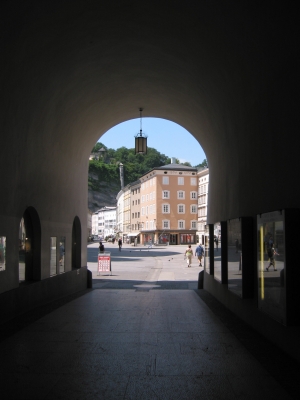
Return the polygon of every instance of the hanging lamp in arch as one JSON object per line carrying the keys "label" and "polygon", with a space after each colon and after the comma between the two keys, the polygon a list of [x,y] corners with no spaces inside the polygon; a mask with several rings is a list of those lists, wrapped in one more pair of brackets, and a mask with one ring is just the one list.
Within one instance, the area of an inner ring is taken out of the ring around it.
{"label": "hanging lamp in arch", "polygon": [[142,129],[142,114],[143,108],[141,108],[139,109],[140,113],[140,131],[135,137],[135,154],[147,154],[147,135],[143,134]]}

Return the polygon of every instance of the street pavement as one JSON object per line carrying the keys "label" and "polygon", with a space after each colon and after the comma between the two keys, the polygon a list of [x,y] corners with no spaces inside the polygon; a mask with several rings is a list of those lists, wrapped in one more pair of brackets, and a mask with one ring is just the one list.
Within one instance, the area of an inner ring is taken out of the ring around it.
{"label": "street pavement", "polygon": [[93,243],[88,246],[88,267],[93,275],[93,287],[128,289],[132,289],[139,286],[142,288],[155,285],[155,289],[197,289],[199,272],[204,269],[199,266],[197,257],[193,257],[192,265],[189,269],[183,255],[188,246],[154,246],[151,248],[141,245],[134,247],[128,244],[124,244],[120,252],[118,246],[109,242],[104,244],[106,252],[110,253],[111,259],[111,273],[105,272],[97,273],[99,243]]}
{"label": "street pavement", "polygon": [[61,399],[76,400],[108,399],[137,400],[269,400],[299,398],[299,365],[293,361],[239,320],[206,291],[197,289],[199,269],[197,259],[193,258],[192,267],[188,268],[184,260],[185,246],[172,246],[148,248],[141,246],[135,248],[125,243],[120,253],[117,246],[110,243],[104,243],[106,250],[111,253],[112,271],[98,274],[97,269],[98,243],[88,244],[88,266],[93,275],[93,288],[43,306],[1,327],[0,332],[0,399],[55,400]]}

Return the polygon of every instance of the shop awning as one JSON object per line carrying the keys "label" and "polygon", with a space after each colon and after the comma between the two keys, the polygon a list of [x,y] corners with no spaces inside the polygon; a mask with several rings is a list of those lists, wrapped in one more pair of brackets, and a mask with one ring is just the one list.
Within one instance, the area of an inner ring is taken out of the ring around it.
{"label": "shop awning", "polygon": [[141,233],[139,232],[137,233],[130,233],[126,235],[129,237],[134,237],[139,235]]}

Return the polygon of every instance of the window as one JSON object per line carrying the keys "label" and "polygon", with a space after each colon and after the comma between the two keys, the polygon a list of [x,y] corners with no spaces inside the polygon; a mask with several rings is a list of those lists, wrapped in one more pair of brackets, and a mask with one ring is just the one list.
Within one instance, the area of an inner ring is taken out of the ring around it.
{"label": "window", "polygon": [[134,201],[133,199],[132,205],[134,205]]}
{"label": "window", "polygon": [[165,189],[162,193],[162,198],[165,199],[169,199],[170,197],[170,192],[169,191],[165,191]]}
{"label": "window", "polygon": [[168,220],[164,220],[162,221],[163,225],[164,230],[165,229],[169,229],[170,227],[170,221]]}
{"label": "window", "polygon": [[183,191],[178,191],[177,194],[177,198],[180,199],[185,199],[185,192]]}
{"label": "window", "polygon": [[134,213],[132,213],[132,219],[134,219]]}
{"label": "window", "polygon": [[185,225],[185,221],[183,220],[179,220],[178,223],[178,228],[180,229],[184,229]]}
{"label": "window", "polygon": [[191,178],[191,185],[197,185],[197,181],[196,178]]}
{"label": "window", "polygon": [[169,177],[167,176],[163,176],[162,183],[165,184],[169,184]]}
{"label": "window", "polygon": [[184,185],[184,177],[178,177],[178,185]]}
{"label": "window", "polygon": [[191,193],[190,191],[190,199],[196,199],[197,197],[197,192],[196,191],[192,191]]}
{"label": "window", "polygon": [[146,221],[146,229],[148,229],[148,221]]}
{"label": "window", "polygon": [[185,213],[185,205],[183,204],[178,204],[178,213]]}
{"label": "window", "polygon": [[140,212],[138,212],[138,218],[140,218]]}
{"label": "window", "polygon": [[197,229],[197,221],[191,221],[191,229]]}
{"label": "window", "polygon": [[149,199],[149,195],[147,193],[146,197],[146,201],[150,200]]}
{"label": "window", "polygon": [[192,214],[196,214],[197,212],[197,206],[195,205],[191,205],[190,207],[190,211]]}
{"label": "window", "polygon": [[162,207],[162,213],[170,213],[170,208],[169,204],[163,204]]}
{"label": "window", "polygon": [[145,209],[143,206],[141,209],[141,215],[145,215]]}
{"label": "window", "polygon": [[140,199],[138,199],[138,204],[140,204]]}

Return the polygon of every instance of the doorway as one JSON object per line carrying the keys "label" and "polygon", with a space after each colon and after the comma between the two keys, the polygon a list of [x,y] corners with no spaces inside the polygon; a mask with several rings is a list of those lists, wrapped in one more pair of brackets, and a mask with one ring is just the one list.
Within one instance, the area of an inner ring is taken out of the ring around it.
{"label": "doorway", "polygon": [[178,243],[178,238],[177,234],[170,234],[170,244],[173,245],[177,245]]}

